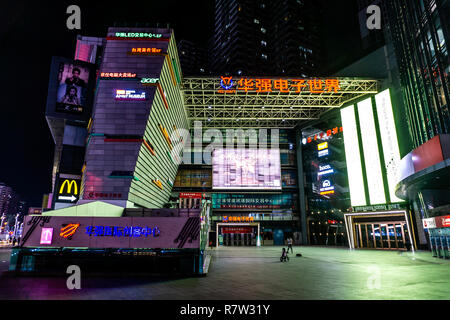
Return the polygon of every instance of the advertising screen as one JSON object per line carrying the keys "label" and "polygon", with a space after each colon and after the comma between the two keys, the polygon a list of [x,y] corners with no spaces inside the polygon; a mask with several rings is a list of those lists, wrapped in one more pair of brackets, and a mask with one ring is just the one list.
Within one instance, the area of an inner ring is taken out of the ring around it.
{"label": "advertising screen", "polygon": [[60,118],[87,119],[89,118],[93,96],[93,89],[95,85],[95,66],[86,62],[59,57],[53,57],[50,73],[49,85],[47,101],[46,115]]}
{"label": "advertising screen", "polygon": [[213,154],[213,189],[281,189],[280,149],[250,149],[239,148],[237,149],[216,149]]}
{"label": "advertising screen", "polygon": [[89,68],[78,65],[74,63],[60,62],[58,74],[58,87],[57,94],[56,111],[72,113],[82,113],[87,101],[87,88],[89,80],[89,76],[90,72]]}

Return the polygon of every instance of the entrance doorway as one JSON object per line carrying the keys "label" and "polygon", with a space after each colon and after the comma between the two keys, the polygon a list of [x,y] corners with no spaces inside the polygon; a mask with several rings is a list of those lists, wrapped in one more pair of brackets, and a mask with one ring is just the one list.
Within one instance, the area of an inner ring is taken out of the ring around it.
{"label": "entrance doorway", "polygon": [[216,246],[258,246],[259,223],[218,223],[216,226],[216,236],[217,234]]}
{"label": "entrance doorway", "polygon": [[411,227],[411,221],[406,210],[393,210],[391,211],[361,212],[344,214],[345,225],[347,230],[347,235],[350,249],[361,248],[392,250],[410,250],[414,251],[416,247],[415,240],[414,231]]}
{"label": "entrance doorway", "polygon": [[354,225],[356,238],[355,247],[358,248],[385,249],[398,250],[407,250],[410,246],[408,231],[405,221],[387,221],[389,222],[371,223],[355,223]]}

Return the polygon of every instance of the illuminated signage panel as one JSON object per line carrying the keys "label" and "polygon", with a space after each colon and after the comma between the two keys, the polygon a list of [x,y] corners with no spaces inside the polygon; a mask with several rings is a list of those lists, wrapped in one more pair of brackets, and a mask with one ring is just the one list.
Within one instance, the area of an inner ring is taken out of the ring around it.
{"label": "illuminated signage panel", "polygon": [[100,75],[101,78],[134,78],[136,77],[136,73],[122,72],[101,72]]}
{"label": "illuminated signage panel", "polygon": [[273,79],[267,78],[263,79],[253,78],[241,78],[238,80],[233,81],[232,77],[225,77],[221,76],[220,83],[219,93],[229,93],[237,91],[252,92],[276,92],[287,93],[291,92],[296,93],[306,92],[319,94],[322,93],[339,92],[340,88],[338,79],[320,79],[316,78],[312,79]]}
{"label": "illuminated signage panel", "polygon": [[142,101],[147,100],[146,93],[145,91],[141,91],[137,92],[136,90],[116,89],[115,92],[115,100],[135,101]]}
{"label": "illuminated signage panel", "polygon": [[280,190],[282,186],[281,182],[280,149],[242,149],[215,149],[213,155],[213,189],[275,189]]}
{"label": "illuminated signage panel", "polygon": [[318,151],[318,157],[321,157],[329,155],[329,149],[325,149],[325,150]]}
{"label": "illuminated signage panel", "polygon": [[366,205],[366,202],[364,184],[360,154],[354,106],[353,105],[344,108],[340,110],[343,128],[345,128],[344,134],[344,142],[347,168],[351,201],[351,205],[354,206]]}
{"label": "illuminated signage panel", "polygon": [[128,33],[122,32],[116,32],[115,35],[115,37],[128,38],[161,38],[162,36],[162,34],[145,33],[141,33],[129,32]]}
{"label": "illuminated signage panel", "polygon": [[321,150],[323,150],[328,148],[328,144],[329,143],[326,142],[318,144],[318,148],[319,152]]}
{"label": "illuminated signage panel", "polygon": [[[362,128],[361,133],[367,180],[370,200],[370,205],[386,203],[382,173],[380,162],[380,157],[378,149],[378,145],[373,112],[371,98],[369,98],[357,104],[358,108],[360,127]],[[350,166],[348,170],[352,170]]]}
{"label": "illuminated signage panel", "polygon": [[[75,217],[38,216],[33,217],[28,216],[24,217],[23,247],[38,247],[44,245],[54,247],[77,247],[100,248],[199,248],[201,220],[199,216],[183,217]],[[170,209],[159,209],[171,213]]]}
{"label": "illuminated signage panel", "polygon": [[395,194],[395,186],[400,180],[400,156],[395,123],[392,108],[389,89],[388,89],[376,95],[375,96],[376,105],[381,138],[385,164],[388,185],[391,202],[403,202],[404,200],[397,198]]}

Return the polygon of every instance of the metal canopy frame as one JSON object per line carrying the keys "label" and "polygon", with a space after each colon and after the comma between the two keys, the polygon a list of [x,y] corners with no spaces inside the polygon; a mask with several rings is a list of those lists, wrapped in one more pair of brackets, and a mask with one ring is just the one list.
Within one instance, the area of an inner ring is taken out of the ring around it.
{"label": "metal canopy frame", "polygon": [[[336,92],[311,93],[307,86],[299,93],[294,92],[284,93],[278,91],[268,92],[262,92],[237,90],[233,92],[219,93],[223,89],[220,85],[220,77],[184,77],[181,87],[186,110],[191,128],[194,121],[201,121],[204,128],[293,128],[303,121],[317,119],[328,110],[341,107],[347,103],[368,94],[378,93],[379,81],[374,79],[346,78],[333,78],[339,80],[340,91]],[[268,78],[274,80],[281,78]],[[241,78],[236,78],[235,81]]]}

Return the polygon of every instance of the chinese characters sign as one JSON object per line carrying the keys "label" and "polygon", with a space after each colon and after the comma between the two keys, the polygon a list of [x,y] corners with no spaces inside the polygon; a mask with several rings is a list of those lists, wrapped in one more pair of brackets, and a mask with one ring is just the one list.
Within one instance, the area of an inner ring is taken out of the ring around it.
{"label": "chinese characters sign", "polygon": [[252,217],[230,216],[223,216],[222,222],[254,222],[254,218]]}
{"label": "chinese characters sign", "polygon": [[[23,247],[72,247],[95,248],[163,248],[167,249],[174,248],[199,248],[201,221],[200,216],[180,217],[105,217],[51,216],[26,216],[24,221],[23,242]],[[157,209],[163,212],[164,209]]]}
{"label": "chinese characters sign", "polygon": [[317,139],[322,139],[325,137],[330,137],[331,135],[335,135],[339,133],[339,132],[343,132],[343,128],[342,126],[340,127],[334,127],[336,128],[329,129],[325,132],[321,132],[312,136],[310,136],[306,139],[307,143],[311,143],[314,139],[315,142]]}
{"label": "chinese characters sign", "polygon": [[120,32],[116,32],[115,35],[115,37],[126,38],[161,38],[162,36],[162,34],[143,33],[136,33],[128,32],[130,33]]}
{"label": "chinese characters sign", "polygon": [[147,47],[142,47],[134,48],[134,47],[130,50],[132,51],[127,53],[130,55],[134,55],[149,54],[155,54],[162,53],[162,49],[161,48]]}
{"label": "chinese characters sign", "polygon": [[124,73],[120,72],[121,73],[115,72],[101,72],[100,74],[101,78],[134,78],[136,77],[136,73],[127,73],[129,72]]}
{"label": "chinese characters sign", "polygon": [[153,228],[147,226],[143,227],[135,226],[127,226],[123,227],[117,226],[87,226],[85,233],[91,236],[101,236],[124,237],[147,237],[153,235],[154,238],[160,235],[160,229],[156,226]]}
{"label": "chinese characters sign", "polygon": [[319,94],[322,93],[335,93],[339,92],[340,88],[338,79],[272,79],[268,78],[264,79],[242,78],[234,81],[232,77],[225,77],[221,76],[220,85],[218,92],[221,93],[248,92],[253,92],[262,93],[266,92],[295,93],[307,92]]}

